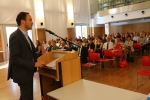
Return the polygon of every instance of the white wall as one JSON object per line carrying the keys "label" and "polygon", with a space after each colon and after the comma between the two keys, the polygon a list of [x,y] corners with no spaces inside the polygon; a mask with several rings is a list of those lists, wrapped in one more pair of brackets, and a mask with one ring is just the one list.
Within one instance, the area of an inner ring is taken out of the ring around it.
{"label": "white wall", "polygon": [[29,12],[33,18],[33,22],[34,20],[34,13],[33,4],[32,0],[25,0],[27,1],[21,0],[0,0],[0,24],[16,24],[16,17],[18,13],[22,11]]}
{"label": "white wall", "polygon": [[98,0],[89,0],[90,4],[94,4],[98,2]]}
{"label": "white wall", "polygon": [[66,0],[66,4],[67,18],[67,28],[73,28],[75,26],[70,24],[73,23],[74,23],[74,16],[73,5],[73,1],[71,0]]}
{"label": "white wall", "polygon": [[[96,20],[96,24],[103,24],[112,22],[116,22],[117,20],[117,22],[125,20],[134,19],[148,17],[150,17],[150,12],[149,14],[150,10],[150,9],[142,9],[142,10],[135,11],[129,12],[127,12],[128,16],[125,16],[125,13],[123,13],[117,14],[104,16],[101,18],[94,19]],[[143,14],[141,12],[143,10],[146,12]],[[110,16],[115,16],[113,18]]]}
{"label": "white wall", "polygon": [[[45,28],[45,24],[44,13],[43,0],[33,0],[34,4],[33,7],[34,5],[35,17],[35,27],[38,28]],[[43,25],[40,24],[43,23]]]}

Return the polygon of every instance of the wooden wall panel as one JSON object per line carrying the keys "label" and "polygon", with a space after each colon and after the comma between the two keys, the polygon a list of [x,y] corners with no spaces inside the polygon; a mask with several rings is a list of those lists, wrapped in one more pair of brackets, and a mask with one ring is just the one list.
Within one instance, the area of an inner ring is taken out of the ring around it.
{"label": "wooden wall panel", "polygon": [[[101,35],[105,34],[105,28],[103,27],[94,27],[93,30],[94,28],[94,36],[103,36]],[[91,29],[92,29],[92,28],[91,28]]]}
{"label": "wooden wall panel", "polygon": [[1,30],[0,32],[0,51],[3,51],[2,43],[2,39]]}
{"label": "wooden wall panel", "polygon": [[37,38],[42,44],[42,41],[46,40],[46,34],[44,30],[42,29],[44,28],[38,28],[37,31]]}
{"label": "wooden wall panel", "polygon": [[[95,28],[89,27],[88,29],[90,37],[91,35],[94,36],[103,36],[101,35],[105,34],[105,28],[103,27],[93,27]],[[68,38],[72,38],[75,39],[76,37],[75,33],[75,29],[73,28],[67,28]],[[94,30],[94,35],[92,32],[93,28]]]}
{"label": "wooden wall panel", "polygon": [[119,33],[132,32],[142,32],[140,31],[150,32],[150,22],[145,22],[147,23],[140,23],[132,24],[122,25],[118,26],[120,25],[115,26],[111,26],[110,28],[112,34],[113,32],[115,34],[119,32]]}
{"label": "wooden wall panel", "polygon": [[75,33],[75,29],[73,28],[67,28],[67,29],[68,38],[71,39],[69,38],[75,39],[76,37]]}

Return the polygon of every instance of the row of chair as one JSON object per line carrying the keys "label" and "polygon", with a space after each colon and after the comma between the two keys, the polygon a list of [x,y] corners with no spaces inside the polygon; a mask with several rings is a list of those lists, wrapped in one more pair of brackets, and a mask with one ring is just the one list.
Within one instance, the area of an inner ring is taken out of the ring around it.
{"label": "row of chair", "polygon": [[108,62],[113,61],[113,64],[115,67],[116,70],[115,61],[115,54],[114,50],[104,50],[103,53],[103,57],[105,58],[100,58],[100,54],[98,53],[93,52],[95,51],[89,50],[88,51],[88,61],[90,62],[86,63],[84,63],[83,62],[82,67],[89,69],[89,71],[97,64],[101,65],[100,66],[99,70],[101,74],[102,63],[104,63]]}
{"label": "row of chair", "polygon": [[144,85],[142,83],[139,87],[138,84],[138,75],[147,76],[149,76],[150,78],[150,70],[148,70],[144,67],[150,67],[150,56],[143,56],[142,59],[141,69],[137,71],[137,90],[140,86]]}
{"label": "row of chair", "polygon": [[[115,60],[114,62],[115,58],[114,60],[115,55],[115,51],[113,50],[104,50],[103,54],[104,56],[104,58],[100,58],[100,54],[98,53],[94,53],[94,51],[88,50],[89,56],[89,62],[81,65],[83,66],[81,67],[92,68],[97,64],[101,64],[105,62],[108,62],[112,60],[114,65],[115,65]],[[137,89],[142,85],[138,86],[138,75],[149,76],[150,78],[150,70],[147,70],[142,67],[150,67],[150,56],[142,56],[142,60],[141,65],[142,66],[140,70],[137,71]],[[101,71],[101,65],[100,67],[100,73]],[[116,65],[115,68],[116,70]]]}

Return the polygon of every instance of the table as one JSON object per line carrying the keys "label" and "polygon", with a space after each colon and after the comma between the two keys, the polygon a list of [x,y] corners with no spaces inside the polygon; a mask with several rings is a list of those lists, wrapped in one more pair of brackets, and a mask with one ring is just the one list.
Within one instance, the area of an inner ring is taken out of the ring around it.
{"label": "table", "polygon": [[53,98],[60,100],[142,100],[148,95],[138,93],[123,89],[114,87],[107,85],[102,84],[90,81],[82,79],[78,81],[61,88],[58,89],[51,92],[47,93],[47,95]]}

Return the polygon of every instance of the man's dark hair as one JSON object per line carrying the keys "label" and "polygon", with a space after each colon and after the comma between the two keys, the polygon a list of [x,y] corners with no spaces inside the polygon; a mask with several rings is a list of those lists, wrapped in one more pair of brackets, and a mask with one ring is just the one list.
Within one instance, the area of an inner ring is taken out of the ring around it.
{"label": "man's dark hair", "polygon": [[82,43],[82,39],[78,39],[76,40]]}
{"label": "man's dark hair", "polygon": [[26,20],[26,15],[30,13],[27,12],[20,12],[17,16],[16,21],[18,26],[20,26],[21,22],[21,20]]}

